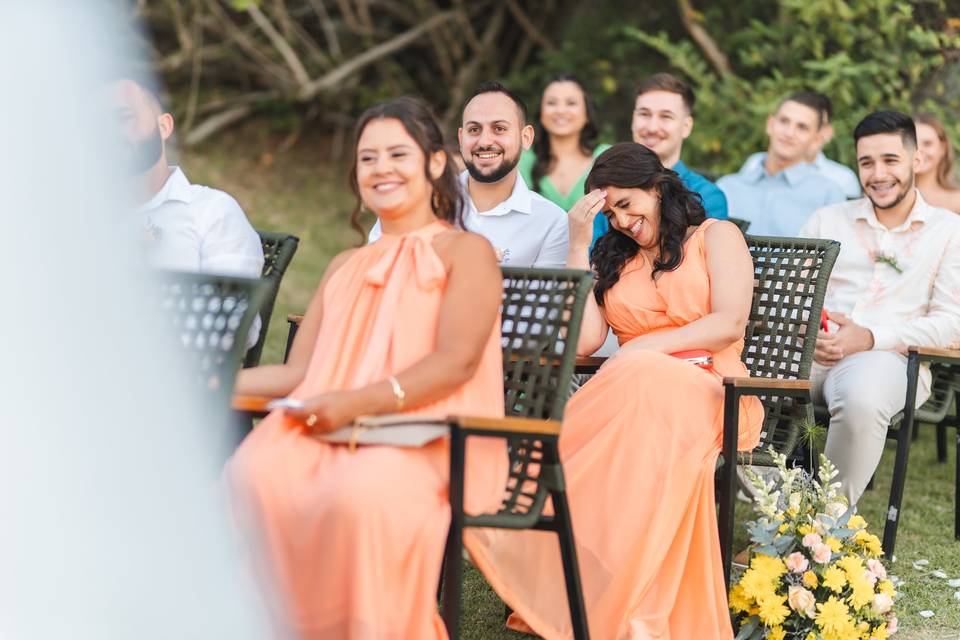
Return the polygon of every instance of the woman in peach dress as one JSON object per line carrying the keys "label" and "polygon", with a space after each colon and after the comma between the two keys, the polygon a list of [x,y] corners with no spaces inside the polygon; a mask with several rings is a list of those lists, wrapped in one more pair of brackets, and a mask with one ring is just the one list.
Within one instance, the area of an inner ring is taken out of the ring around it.
{"label": "woman in peach dress", "polygon": [[[595,245],[591,259],[598,276],[594,297],[586,309],[578,353],[590,354],[601,345],[610,325],[622,348],[568,402],[560,441],[591,637],[606,640],[710,640],[732,637],[719,548],[713,478],[722,439],[722,377],[747,375],[740,356],[753,287],[753,265],[742,234],[732,223],[706,219],[701,201],[643,145],[622,142],[599,156],[586,182],[591,191],[570,210],[570,267],[585,268],[593,218],[603,208],[612,228]],[[572,637],[556,540],[545,533],[471,529],[465,534],[473,559],[513,612],[509,625],[551,639]],[[747,450],[757,445],[763,409],[754,398],[742,400],[739,447]],[[713,354],[713,372],[668,354],[702,348]]]}
{"label": "woman in peach dress", "polygon": [[[498,316],[502,279],[492,247],[481,236],[453,229],[459,221],[460,192],[437,125],[422,102],[404,97],[369,109],[358,122],[352,185],[360,200],[380,218],[384,234],[376,243],[339,254],[330,264],[304,318],[287,364],[242,371],[237,382],[238,393],[293,397],[304,402],[303,410],[272,411],[246,438],[227,467],[240,526],[254,538],[260,576],[276,617],[277,637],[350,640],[403,640],[447,637],[437,612],[436,593],[449,521],[447,441],[441,439],[421,448],[361,446],[355,450],[321,441],[314,435],[346,425],[361,414],[503,415],[502,365]],[[468,447],[466,508],[473,512],[497,508],[506,474],[505,443],[495,439],[476,439]]]}

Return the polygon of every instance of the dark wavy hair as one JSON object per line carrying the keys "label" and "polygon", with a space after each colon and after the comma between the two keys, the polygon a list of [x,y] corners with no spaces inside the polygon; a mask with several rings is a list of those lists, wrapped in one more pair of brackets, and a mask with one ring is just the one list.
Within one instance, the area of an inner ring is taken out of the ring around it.
{"label": "dark wavy hair", "polygon": [[446,151],[442,133],[428,106],[418,98],[404,96],[374,105],[363,112],[356,124],[354,136],[354,156],[349,178],[351,189],[357,200],[350,217],[350,226],[361,235],[361,246],[366,240],[366,234],[359,221],[363,205],[357,177],[357,147],[360,137],[368,124],[374,119],[393,119],[398,120],[424,154],[424,172],[432,187],[431,207],[435,216],[463,229],[463,197],[453,159],[447,154],[445,167],[440,177],[434,180],[430,175],[429,168],[430,155],[437,151]]}
{"label": "dark wavy hair", "polygon": [[[583,95],[586,113],[586,123],[580,133],[579,142],[581,151],[587,155],[591,155],[596,147],[599,130],[597,124],[598,119],[595,102],[580,80],[575,75],[568,73],[560,73],[550,78],[544,88],[544,93],[551,84],[562,82],[571,82],[577,85]],[[536,116],[534,124],[535,134],[533,147],[536,159],[532,168],[532,189],[539,192],[541,180],[547,173],[554,158],[551,150],[549,137],[541,122],[543,97],[542,93],[536,109]]]}
{"label": "dark wavy hair", "polygon": [[[664,167],[655,153],[643,145],[631,141],[614,145],[597,158],[586,180],[585,192],[610,187],[656,190],[658,196],[660,213],[657,256],[653,263],[652,275],[655,279],[659,273],[676,269],[683,261],[683,246],[688,227],[697,226],[705,220],[705,212],[700,195],[687,189],[676,173]],[[598,277],[594,289],[594,294],[598,304],[602,306],[606,292],[618,282],[624,265],[640,251],[637,241],[611,226],[609,230],[597,240],[589,258]]]}

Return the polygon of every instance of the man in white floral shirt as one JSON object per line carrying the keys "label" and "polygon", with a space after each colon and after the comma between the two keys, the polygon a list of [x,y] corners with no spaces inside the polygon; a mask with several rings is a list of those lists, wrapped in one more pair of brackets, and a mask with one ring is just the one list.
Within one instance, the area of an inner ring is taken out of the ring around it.
{"label": "man in white floral shirt", "polygon": [[[906,348],[911,345],[949,347],[960,337],[960,215],[927,204],[915,187],[915,172],[920,161],[914,123],[909,116],[892,110],[869,114],[854,130],[859,178],[866,197],[818,209],[799,232],[804,237],[833,239],[842,242],[839,257],[831,275],[824,305],[829,317],[828,330],[819,332],[812,375],[814,402],[828,406],[831,417],[825,454],[837,465],[843,493],[855,505],[873,474],[881,456],[890,419],[903,408],[906,391]],[[918,407],[930,396],[930,369],[921,369],[917,395]]]}

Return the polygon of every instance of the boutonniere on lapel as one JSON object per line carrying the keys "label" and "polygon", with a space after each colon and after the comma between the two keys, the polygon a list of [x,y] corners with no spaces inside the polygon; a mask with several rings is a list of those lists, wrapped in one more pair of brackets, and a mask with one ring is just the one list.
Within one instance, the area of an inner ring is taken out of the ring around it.
{"label": "boutonniere on lapel", "polygon": [[876,253],[873,260],[878,263],[882,263],[887,265],[900,274],[901,274],[905,271],[894,255],[890,254]]}

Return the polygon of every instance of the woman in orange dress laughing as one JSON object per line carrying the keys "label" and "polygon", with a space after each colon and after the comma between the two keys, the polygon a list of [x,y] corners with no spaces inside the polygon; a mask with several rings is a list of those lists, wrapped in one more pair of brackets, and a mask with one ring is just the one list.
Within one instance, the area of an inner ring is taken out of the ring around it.
{"label": "woman in orange dress laughing", "polygon": [[[732,638],[718,539],[713,477],[722,439],[723,376],[746,376],[740,357],[753,288],[753,264],[741,232],[730,222],[706,219],[699,196],[687,190],[673,170],[665,169],[652,151],[636,143],[619,143],[599,156],[588,178],[587,193],[570,211],[570,267],[585,268],[594,217],[602,208],[611,229],[599,239],[590,257],[598,278],[584,317],[578,353],[587,355],[599,348],[611,326],[621,348],[568,402],[560,442],[591,636],[608,640]],[[551,639],[572,637],[556,540],[541,532],[468,529],[465,538],[476,563],[514,613],[509,625]],[[742,399],[739,448],[748,450],[757,444],[763,412],[756,398]],[[712,353],[712,371],[669,354],[696,349]]]}
{"label": "woman in orange dress laughing", "polygon": [[[446,439],[418,448],[364,445],[355,450],[316,439],[316,434],[342,427],[362,414],[407,413],[441,417],[453,414],[499,417],[503,415],[502,366],[498,314],[503,282],[492,247],[483,237],[457,229],[461,207],[460,191],[439,130],[426,107],[416,99],[402,98],[369,109],[358,121],[352,184],[361,202],[378,216],[384,233],[375,243],[337,255],[331,262],[306,313],[287,364],[244,370],[237,379],[237,393],[293,397],[304,402],[303,410],[275,410],[260,423],[241,445],[228,467],[238,519],[256,543],[260,579],[267,585],[279,637],[314,639],[387,640],[446,638],[437,610],[436,593],[450,516],[447,494],[449,457]],[[466,508],[472,512],[497,508],[506,475],[506,450],[502,440],[478,438],[467,446]]]}

